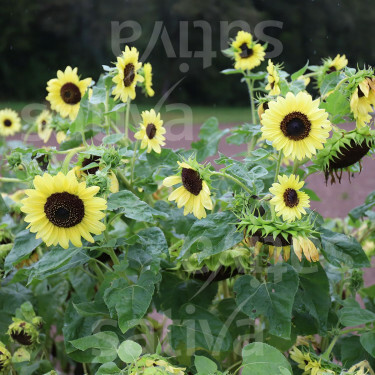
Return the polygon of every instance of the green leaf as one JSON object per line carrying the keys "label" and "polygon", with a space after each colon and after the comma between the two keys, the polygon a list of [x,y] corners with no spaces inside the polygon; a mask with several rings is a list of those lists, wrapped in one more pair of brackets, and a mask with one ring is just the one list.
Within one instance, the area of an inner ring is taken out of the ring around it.
{"label": "green leaf", "polygon": [[334,73],[327,74],[324,78],[321,84],[320,90],[321,94],[321,96],[325,96],[328,92],[336,88],[337,84],[340,82],[341,78],[341,72],[332,72]]}
{"label": "green leaf", "polygon": [[181,258],[189,254],[198,253],[198,260],[201,261],[205,258],[215,254],[217,254],[230,248],[243,240],[243,234],[236,231],[236,228],[234,224],[236,222],[236,218],[234,214],[228,211],[227,211],[217,213],[208,215],[206,218],[195,222],[189,231],[181,250],[179,258]]}
{"label": "green leaf", "polygon": [[241,70],[231,69],[224,69],[226,70],[222,70],[221,73],[227,75],[235,74],[239,74],[243,72]]}
{"label": "green leaf", "polygon": [[202,375],[214,374],[217,370],[217,366],[215,362],[206,357],[196,355],[194,360],[194,364],[196,368],[197,372],[197,374]]}
{"label": "green leaf", "polygon": [[337,345],[339,350],[340,350],[340,354],[339,358],[345,368],[348,368],[364,360],[368,360],[373,367],[374,361],[370,354],[365,350],[361,344],[360,340],[360,336],[356,336],[347,336],[340,339]]}
{"label": "green leaf", "polygon": [[167,215],[164,213],[156,210],[151,207],[146,203],[138,198],[135,194],[127,190],[124,190],[117,193],[110,195],[107,202],[108,210],[111,211],[119,210],[121,212],[127,217],[137,221],[154,222],[156,218],[167,218]]}
{"label": "green leaf", "polygon": [[311,201],[321,201],[321,200],[318,195],[314,191],[310,189],[304,188],[303,191],[309,195]]}
{"label": "green leaf", "polygon": [[95,356],[93,363],[104,363],[114,361],[117,357],[117,349],[119,342],[118,336],[114,332],[109,331],[99,332],[94,335],[83,337],[69,342],[78,350],[85,351],[92,348],[92,352]]}
{"label": "green leaf", "polygon": [[121,140],[124,136],[123,134],[112,134],[103,138],[102,143],[105,144],[114,144]]}
{"label": "green leaf", "polygon": [[106,363],[101,366],[100,367],[97,371],[95,375],[113,375],[122,374],[122,371],[118,368],[116,364],[112,362],[108,362],[110,363]]}
{"label": "green leaf", "polygon": [[243,348],[242,353],[243,360],[242,367],[242,375],[289,375],[293,374],[291,366],[287,360],[281,352],[273,347],[264,343],[256,342],[247,345]]}
{"label": "green leaf", "polygon": [[297,79],[306,72],[307,69],[309,64],[309,61],[307,61],[307,62],[304,67],[303,67],[291,75],[292,82],[293,81]]}
{"label": "green leaf", "polygon": [[349,212],[349,216],[354,220],[357,220],[365,216],[367,211],[371,209],[375,206],[375,191],[374,191],[369,194],[365,200],[364,204],[361,205],[353,209]]}
{"label": "green leaf", "polygon": [[351,301],[352,303],[345,306],[337,312],[338,317],[341,324],[347,327],[351,327],[369,323],[375,322],[375,314],[371,311],[361,308],[359,304],[355,301]]}
{"label": "green leaf", "polygon": [[341,267],[343,264],[351,268],[355,268],[370,267],[370,263],[359,242],[355,238],[339,233],[334,232],[324,228],[320,229],[322,244],[322,253],[328,262],[337,267]]}
{"label": "green leaf", "polygon": [[99,104],[103,103],[104,104],[106,100],[106,93],[105,80],[104,75],[101,75],[98,81],[92,90],[92,94],[89,100],[90,104]]}
{"label": "green leaf", "polygon": [[133,363],[141,356],[142,352],[142,348],[139,344],[135,342],[130,340],[126,340],[120,345],[117,351],[119,357],[123,362],[128,363]]}
{"label": "green leaf", "polygon": [[245,275],[236,280],[234,287],[238,307],[251,318],[254,319],[262,315],[268,317],[270,328],[270,333],[287,339],[291,336],[291,318],[293,302],[298,286],[298,275],[294,268],[287,264],[283,263],[268,268],[268,277],[267,282],[260,283],[256,278],[250,275]]}
{"label": "green leaf", "polygon": [[14,353],[12,357],[12,363],[30,362],[30,354],[27,350],[26,348],[22,347],[20,348],[18,348]]}
{"label": "green leaf", "polygon": [[4,201],[4,200],[1,194],[0,195],[0,216],[1,216],[8,212],[9,211],[8,207]]}
{"label": "green leaf", "polygon": [[6,257],[4,265],[6,270],[8,270],[22,261],[28,258],[30,254],[34,251],[35,248],[41,244],[42,240],[35,238],[35,234],[31,233],[29,230],[25,229],[17,234],[15,240],[14,245],[10,253]]}
{"label": "green leaf", "polygon": [[330,120],[336,124],[344,121],[344,117],[350,113],[350,103],[347,98],[347,94],[338,90],[331,94],[320,104],[320,108],[324,109],[331,115]]}
{"label": "green leaf", "polygon": [[364,348],[371,356],[375,358],[375,333],[373,332],[366,332],[361,335],[360,340],[361,343]]}

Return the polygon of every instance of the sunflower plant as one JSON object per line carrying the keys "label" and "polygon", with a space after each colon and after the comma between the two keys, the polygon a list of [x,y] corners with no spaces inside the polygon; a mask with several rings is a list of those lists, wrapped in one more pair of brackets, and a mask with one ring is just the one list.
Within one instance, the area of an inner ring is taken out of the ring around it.
{"label": "sunflower plant", "polygon": [[[308,176],[319,173],[322,183],[340,183],[347,172],[354,185],[363,165],[361,159],[374,153],[374,128],[372,114],[375,103],[375,79],[373,67],[350,68],[345,55],[323,59],[321,65],[308,65],[290,75],[279,61],[265,60],[267,46],[255,40],[251,34],[241,30],[224,51],[234,65],[222,73],[240,78],[250,99],[249,123],[223,130],[214,116],[205,121],[190,149],[168,149],[168,126],[159,107],[147,109],[137,118],[131,108],[140,96],[159,97],[152,81],[159,76],[148,62],[141,62],[136,47],[127,46],[114,63],[104,67],[97,81],[79,76],[77,67],[62,68],[46,85],[48,107],[31,120],[25,121],[11,108],[0,109],[1,186],[0,207],[0,374],[124,374],[129,375],[238,374],[359,374],[375,374],[375,286],[365,284],[364,273],[375,254],[375,192],[370,193],[363,204],[350,210],[346,219],[324,218],[312,208],[317,196],[308,186]],[[245,151],[234,158],[217,152],[222,138],[232,144],[246,144]],[[34,134],[40,138],[42,147],[33,145]],[[352,123],[350,130],[341,123]]]}

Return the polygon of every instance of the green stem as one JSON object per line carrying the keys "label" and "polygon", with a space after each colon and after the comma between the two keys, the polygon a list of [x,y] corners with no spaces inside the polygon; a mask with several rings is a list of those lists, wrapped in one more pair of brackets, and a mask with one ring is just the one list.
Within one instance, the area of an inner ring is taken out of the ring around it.
{"label": "green stem", "polygon": [[93,258],[92,258],[96,263],[104,268],[108,271],[112,272],[111,268],[102,262],[97,259]]}
{"label": "green stem", "polygon": [[175,250],[181,246],[184,242],[184,239],[182,239],[180,240],[175,243],[169,248],[169,252],[171,252]]}
{"label": "green stem", "polygon": [[69,165],[71,160],[75,154],[82,150],[84,150],[87,148],[84,146],[82,147],[78,147],[70,150],[67,154],[63,163],[62,168],[62,172],[66,174],[69,170]]}
{"label": "green stem", "polygon": [[243,189],[251,195],[253,195],[253,192],[245,185],[239,180],[233,176],[226,173],[220,172],[213,172],[210,174],[214,175],[219,176],[230,179],[231,180],[237,184]]}
{"label": "green stem", "polygon": [[112,261],[114,265],[119,265],[120,263],[120,262],[113,248],[106,248],[106,250],[105,250],[109,256],[110,256]]}
{"label": "green stem", "polygon": [[94,271],[97,276],[99,281],[102,282],[104,279],[104,275],[103,273],[96,262],[94,261],[92,262],[91,263],[92,267]]}
{"label": "green stem", "polygon": [[242,360],[239,361],[230,366],[226,371],[228,373],[233,369],[238,366],[242,364]]}
{"label": "green stem", "polygon": [[330,354],[339,337],[340,336],[335,336],[326,350],[321,357],[326,360],[329,360]]}
{"label": "green stem", "polygon": [[16,178],[0,177],[0,182],[4,182],[17,183],[23,183],[28,184],[28,181],[23,180]]}
{"label": "green stem", "polygon": [[134,179],[134,173],[136,157],[138,149],[138,147],[140,142],[141,141],[137,140],[134,147],[132,160],[131,165],[131,178],[130,182],[132,186]]}
{"label": "green stem", "polygon": [[26,143],[30,135],[34,130],[35,128],[36,130],[36,125],[34,124],[30,126],[25,135],[24,142],[25,143]]}
{"label": "green stem", "polygon": [[132,187],[131,183],[128,180],[123,173],[118,170],[116,172],[118,176],[125,185],[127,189],[133,192],[134,194],[135,192],[135,191]]}
{"label": "green stem", "polygon": [[224,298],[230,298],[231,296],[230,297],[230,292],[228,287],[227,280],[223,280],[222,282],[223,292]]}
{"label": "green stem", "polygon": [[125,126],[125,131],[124,136],[127,141],[128,141],[129,138],[128,133],[129,123],[130,107],[131,101],[130,97],[128,97],[126,109]]}
{"label": "green stem", "polygon": [[281,163],[283,155],[282,149],[281,151],[280,149],[278,158],[277,162],[275,176],[274,178],[274,182],[277,182],[280,170]]}
{"label": "green stem", "polygon": [[[251,108],[251,112],[252,124],[255,124],[256,122],[256,118],[254,101],[253,94],[253,83],[250,78],[245,78],[249,93],[250,104]],[[254,136],[249,143],[248,146],[248,154],[252,153],[251,152],[254,148],[256,144],[257,139]]]}
{"label": "green stem", "polygon": [[105,123],[106,131],[109,132],[110,124],[110,120],[109,116],[111,116],[108,114],[109,108],[109,90],[106,90],[106,96],[104,106],[105,104],[105,112],[104,119]]}

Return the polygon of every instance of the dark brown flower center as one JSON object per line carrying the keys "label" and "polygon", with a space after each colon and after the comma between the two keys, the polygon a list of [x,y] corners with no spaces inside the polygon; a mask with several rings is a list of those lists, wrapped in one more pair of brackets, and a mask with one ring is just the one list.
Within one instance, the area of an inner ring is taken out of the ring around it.
{"label": "dark brown flower center", "polygon": [[298,141],[308,137],[311,129],[311,123],[306,115],[299,112],[292,112],[285,116],[281,123],[281,129],[284,135],[290,139],[296,141]]}
{"label": "dark brown flower center", "polygon": [[4,123],[4,126],[9,127],[12,125],[12,121],[8,119],[5,119],[3,123]]}
{"label": "dark brown flower center", "polygon": [[268,102],[264,102],[263,105],[263,109],[265,110],[269,109],[269,105]]}
{"label": "dark brown flower center", "polygon": [[[92,163],[97,163],[101,160],[100,156],[92,155],[89,156],[91,157],[85,158],[82,162],[82,168],[86,167]],[[99,169],[99,165],[98,165],[82,171],[83,172],[87,174],[96,174],[96,173]]]}
{"label": "dark brown flower center", "polygon": [[72,83],[66,83],[61,87],[60,92],[61,97],[65,103],[70,105],[74,105],[80,102],[81,98],[81,93],[79,87]]}
{"label": "dark brown flower center", "polygon": [[152,123],[151,123],[147,125],[146,130],[146,134],[149,139],[153,139],[155,137],[157,129],[156,130],[156,126]]}
{"label": "dark brown flower center", "polygon": [[44,154],[35,158],[38,164],[41,169],[41,170],[46,171],[48,168],[49,160],[49,156],[48,154]]}
{"label": "dark brown flower center", "polygon": [[192,169],[184,168],[182,168],[182,183],[186,190],[192,194],[198,196],[202,189],[202,182],[203,182],[198,172]]}
{"label": "dark brown flower center", "polygon": [[253,49],[248,47],[247,44],[248,43],[244,43],[239,47],[241,50],[240,54],[239,54],[241,58],[247,58],[252,56],[254,52]]}
{"label": "dark brown flower center", "polygon": [[336,68],[335,66],[333,66],[329,67],[329,69],[327,70],[327,74],[329,74],[338,70]]}
{"label": "dark brown flower center", "polygon": [[296,190],[289,188],[287,189],[286,189],[283,196],[284,202],[287,207],[292,208],[298,205],[299,201],[298,195],[296,191]]}
{"label": "dark brown flower center", "polygon": [[123,80],[125,87],[129,87],[133,82],[135,78],[135,68],[133,64],[131,63],[130,63],[126,65],[124,69],[124,76]]}
{"label": "dark brown flower center", "polygon": [[49,221],[53,224],[59,227],[64,228],[69,228],[78,225],[83,219],[85,214],[85,210],[83,201],[77,196],[66,192],[60,193],[55,193],[49,196],[44,206],[44,211]]}
{"label": "dark brown flower center", "polygon": [[14,332],[14,330],[11,334],[11,338],[12,337],[14,341],[16,341],[20,344],[25,346],[29,346],[33,344],[31,335],[27,334],[24,330],[19,331],[21,332]]}
{"label": "dark brown flower center", "polygon": [[365,95],[361,89],[359,85],[358,87],[358,98],[364,97]]}
{"label": "dark brown flower center", "polygon": [[45,128],[47,123],[46,120],[42,120],[41,125],[41,130],[43,131]]}

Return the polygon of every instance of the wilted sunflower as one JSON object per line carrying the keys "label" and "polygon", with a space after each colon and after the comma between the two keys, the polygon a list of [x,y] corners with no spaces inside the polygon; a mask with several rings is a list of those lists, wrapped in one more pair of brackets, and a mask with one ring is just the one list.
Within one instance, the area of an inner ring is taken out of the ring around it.
{"label": "wilted sunflower", "polygon": [[164,358],[156,354],[146,354],[135,361],[129,368],[128,374],[133,375],[141,375],[145,374],[152,375],[184,375],[185,368],[176,367],[172,365]]}
{"label": "wilted sunflower", "polygon": [[37,233],[36,238],[41,238],[48,246],[60,244],[64,248],[69,248],[69,240],[77,247],[82,246],[81,237],[83,237],[90,242],[95,242],[90,233],[99,234],[105,230],[105,225],[100,221],[105,215],[101,210],[106,209],[106,201],[98,197],[94,197],[99,190],[99,186],[92,186],[87,188],[85,182],[78,183],[73,169],[66,175],[60,172],[56,176],[52,176],[46,173],[42,176],[36,176],[33,181],[35,189],[30,189],[25,191],[28,197],[22,201],[23,205],[21,209],[26,214],[25,221],[30,223],[28,227],[32,233]]}
{"label": "wilted sunflower", "polygon": [[268,103],[269,107],[262,116],[262,131],[264,138],[271,142],[277,150],[282,150],[285,156],[299,159],[300,160],[306,157],[310,157],[316,153],[316,149],[322,149],[324,144],[329,136],[331,125],[328,119],[328,113],[324,110],[319,108],[319,99],[313,101],[309,94],[300,91],[296,96],[290,92],[284,98],[279,96],[276,101],[272,101]]}
{"label": "wilted sunflower", "polygon": [[47,86],[47,90],[49,93],[46,98],[50,103],[52,109],[56,111],[64,118],[69,117],[71,121],[74,121],[78,113],[80,106],[80,102],[91,82],[91,78],[88,78],[81,80],[78,75],[78,68],[72,69],[69,65],[64,72],[60,70],[57,73],[57,77],[48,81]]}
{"label": "wilted sunflower", "polygon": [[116,101],[119,97],[124,102],[128,101],[128,96],[130,99],[134,99],[136,95],[135,89],[138,82],[144,82],[144,77],[138,73],[139,69],[142,67],[142,63],[138,61],[139,53],[135,47],[130,48],[126,45],[125,50],[120,57],[117,57],[117,62],[116,66],[117,70],[117,75],[113,78],[113,82],[117,84],[112,93],[114,96]]}
{"label": "wilted sunflower", "polygon": [[149,111],[143,111],[141,115],[143,120],[140,124],[140,129],[134,136],[136,139],[141,140],[141,149],[147,148],[148,154],[152,149],[157,153],[161,152],[161,146],[165,145],[164,139],[165,140],[164,134],[166,133],[166,129],[163,126],[163,120],[160,119],[160,113],[156,114],[153,108]]}
{"label": "wilted sunflower", "polygon": [[144,73],[144,81],[145,91],[147,95],[151,97],[154,96],[155,93],[153,89],[152,88],[152,67],[150,63],[145,63],[143,67]]}
{"label": "wilted sunflower", "polygon": [[3,136],[9,136],[13,135],[18,132],[21,128],[21,120],[17,113],[17,112],[14,111],[10,109],[2,109],[4,110],[0,110],[0,135]]}
{"label": "wilted sunflower", "polygon": [[8,334],[12,340],[24,346],[31,346],[37,343],[39,338],[39,334],[36,328],[32,324],[17,318],[13,318],[13,322],[8,328]]}
{"label": "wilted sunflower", "polygon": [[1,342],[0,343],[0,374],[5,374],[9,373],[7,371],[11,363],[11,359],[12,355],[11,354],[7,349],[5,345]]}
{"label": "wilted sunflower", "polygon": [[276,67],[272,62],[270,59],[268,62],[267,70],[268,74],[267,81],[268,79],[268,85],[264,89],[268,90],[270,95],[279,95],[280,93],[280,89],[279,84],[280,78]]}
{"label": "wilted sunflower", "polygon": [[47,143],[51,135],[53,130],[50,126],[52,120],[52,116],[51,112],[47,110],[43,110],[37,118],[36,123],[38,131],[38,135],[40,139],[42,139],[44,143]]}
{"label": "wilted sunflower", "polygon": [[354,118],[356,121],[356,125],[358,129],[365,126],[370,122],[372,118],[371,114],[373,111],[372,105],[375,105],[375,83],[372,78],[367,78],[360,82],[352,94],[350,101],[350,106],[353,113]]}
{"label": "wilted sunflower", "polygon": [[181,170],[177,175],[168,177],[164,179],[163,184],[164,186],[169,187],[179,184],[183,184],[169,195],[168,201],[176,201],[178,208],[184,207],[184,215],[192,213],[199,219],[207,217],[205,209],[212,210],[212,203],[210,190],[201,170],[200,169],[198,163],[191,161],[185,162],[178,162]]}
{"label": "wilted sunflower", "polygon": [[336,71],[340,71],[341,70],[347,66],[348,61],[345,55],[345,54],[341,56],[340,54],[337,54],[335,58],[333,60],[330,58],[324,61],[325,70],[328,74]]}
{"label": "wilted sunflower", "polygon": [[282,215],[284,220],[289,221],[293,221],[297,218],[300,219],[302,214],[306,214],[305,208],[309,208],[309,197],[306,193],[299,191],[303,186],[304,182],[299,180],[299,176],[291,175],[289,177],[285,175],[279,175],[278,178],[279,183],[273,183],[272,187],[269,190],[274,196],[269,203],[275,205],[276,215],[281,216]]}
{"label": "wilted sunflower", "polygon": [[246,70],[250,70],[259,65],[264,59],[265,54],[263,46],[259,44],[254,42],[250,33],[240,30],[237,35],[231,46],[235,50],[234,54],[235,60],[235,69]]}

